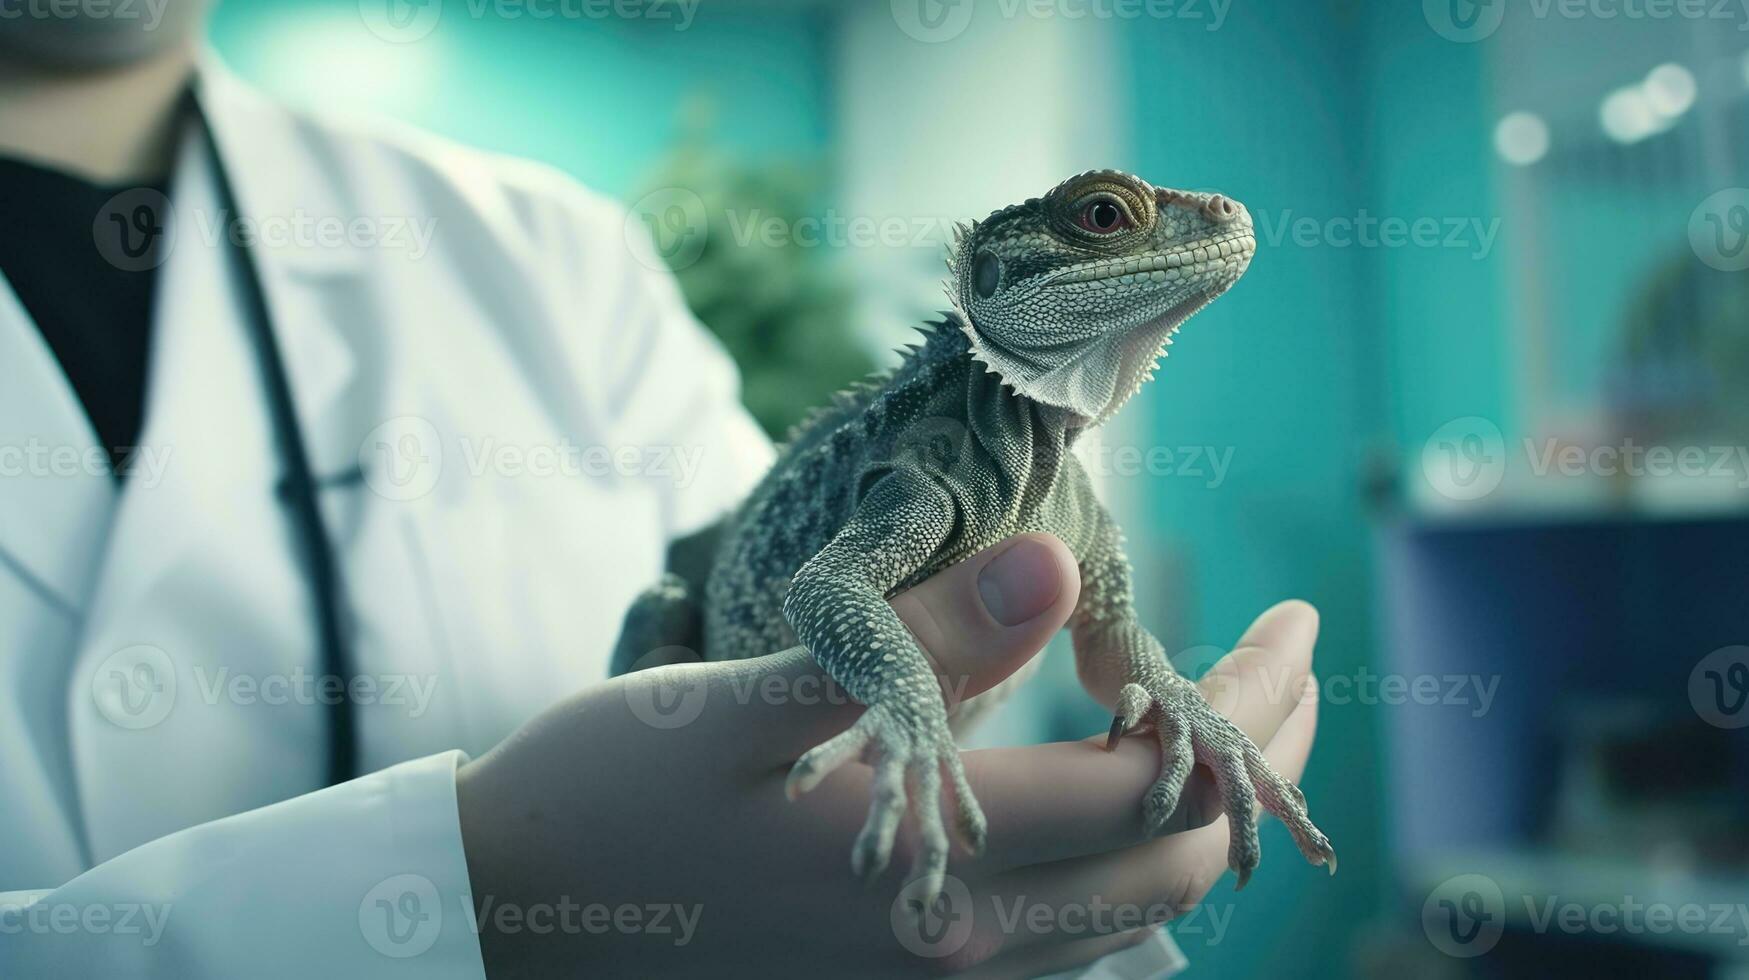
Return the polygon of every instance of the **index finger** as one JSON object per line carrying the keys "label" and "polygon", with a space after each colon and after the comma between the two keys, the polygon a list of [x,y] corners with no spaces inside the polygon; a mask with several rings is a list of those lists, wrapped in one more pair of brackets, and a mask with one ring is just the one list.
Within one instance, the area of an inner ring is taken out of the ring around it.
{"label": "index finger", "polygon": [[[1101,736],[1084,741],[967,752],[964,756],[971,783],[989,819],[988,850],[980,862],[1001,869],[1099,853],[1135,845],[1145,840],[1141,800],[1159,773],[1160,755],[1154,739],[1124,739],[1113,752],[1104,751]],[[1302,603],[1287,603],[1266,612],[1245,636],[1252,645],[1227,656],[1209,673],[1220,677],[1220,690],[1211,698],[1259,747],[1268,745],[1292,712],[1305,685],[1317,632],[1316,612]],[[1180,806],[1180,828],[1188,829],[1208,823],[1221,812],[1210,781],[1199,766],[1187,784]],[[1282,697],[1281,678],[1290,679],[1292,696]]]}

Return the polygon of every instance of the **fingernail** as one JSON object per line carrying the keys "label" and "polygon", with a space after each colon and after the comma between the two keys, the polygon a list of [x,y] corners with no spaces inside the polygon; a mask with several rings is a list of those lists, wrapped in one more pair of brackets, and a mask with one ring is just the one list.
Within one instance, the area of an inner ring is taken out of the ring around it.
{"label": "fingernail", "polygon": [[1055,555],[1048,546],[1035,539],[1027,538],[1017,542],[984,566],[979,575],[978,587],[983,602],[991,617],[1004,626],[1015,626],[1029,621],[1045,612],[1055,601],[1060,593],[1061,583]]}

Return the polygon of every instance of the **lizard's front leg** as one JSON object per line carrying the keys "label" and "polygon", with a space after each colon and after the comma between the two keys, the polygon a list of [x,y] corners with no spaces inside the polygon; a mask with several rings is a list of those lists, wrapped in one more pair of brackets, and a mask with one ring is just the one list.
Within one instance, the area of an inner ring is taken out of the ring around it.
{"label": "lizard's front leg", "polygon": [[1208,702],[1197,685],[1175,671],[1158,640],[1136,621],[1127,562],[1115,524],[1102,514],[1104,525],[1089,556],[1082,563],[1082,601],[1071,623],[1079,673],[1088,689],[1114,706],[1115,716],[1108,740],[1109,749],[1127,732],[1144,723],[1152,727],[1162,752],[1161,774],[1144,799],[1144,817],[1149,834],[1158,833],[1175,810],[1194,761],[1211,769],[1230,825],[1229,864],[1237,875],[1237,888],[1244,888],[1260,859],[1255,803],[1282,820],[1307,860],[1335,872],[1338,860],[1326,836],[1311,822],[1302,792],[1273,769],[1250,738]]}
{"label": "lizard's front leg", "polygon": [[944,767],[956,786],[958,827],[970,851],[982,849],[986,822],[969,788],[948,720],[940,681],[924,652],[887,602],[887,594],[932,558],[954,529],[957,514],[951,497],[929,477],[903,469],[882,478],[861,501],[855,514],[827,545],[794,575],[783,610],[798,638],[827,673],[868,709],[850,729],[809,751],[794,765],[785,788],[791,797],[807,791],[846,762],[860,757],[875,768],[869,816],[852,849],[852,868],[859,875],[873,877],[886,868],[907,803],[914,808],[920,832],[913,877],[925,877],[924,903],[931,906],[944,881],[948,844],[940,813],[941,774]]}

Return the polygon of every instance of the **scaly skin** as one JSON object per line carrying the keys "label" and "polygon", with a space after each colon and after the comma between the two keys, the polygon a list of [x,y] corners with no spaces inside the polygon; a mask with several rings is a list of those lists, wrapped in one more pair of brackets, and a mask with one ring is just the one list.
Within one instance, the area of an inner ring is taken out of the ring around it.
{"label": "scaly skin", "polygon": [[1301,792],[1272,770],[1256,746],[1171,667],[1159,642],[1138,623],[1122,537],[1069,448],[1085,430],[1109,417],[1147,380],[1180,324],[1239,280],[1256,249],[1251,219],[1243,207],[1225,197],[1158,189],[1128,174],[1092,171],[960,232],[946,285],[955,307],[889,377],[852,388],[798,427],[771,472],[723,529],[699,608],[697,585],[671,575],[633,606],[614,661],[620,672],[639,654],[664,646],[693,645],[711,660],[751,658],[802,642],[827,673],[868,709],[852,728],[801,756],[788,778],[791,795],[807,791],[848,760],[864,759],[876,770],[870,815],[851,852],[854,872],[873,876],[884,870],[908,806],[918,820],[920,845],[912,875],[928,877],[926,904],[944,881],[948,844],[940,812],[942,772],[954,781],[959,835],[974,852],[982,847],[986,824],[962,769],[949,717],[980,700],[949,708],[931,664],[886,601],[898,592],[1011,535],[1040,531],[1062,538],[1081,566],[1082,594],[1071,627],[1080,676],[1091,694],[1115,711],[1110,743],[1146,724],[1163,750],[1160,777],[1142,800],[1146,826],[1156,833],[1174,810],[1194,761],[1210,767],[1232,827],[1229,860],[1243,886],[1260,859],[1254,801],[1283,820],[1308,860],[1335,868],[1335,853],[1308,817]]}

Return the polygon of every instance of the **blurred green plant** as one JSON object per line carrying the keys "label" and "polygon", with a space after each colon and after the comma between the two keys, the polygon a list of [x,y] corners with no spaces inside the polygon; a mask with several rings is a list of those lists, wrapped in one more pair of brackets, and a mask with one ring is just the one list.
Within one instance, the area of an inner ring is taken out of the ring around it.
{"label": "blurred green plant", "polygon": [[749,165],[731,161],[709,148],[696,126],[649,182],[655,193],[680,193],[694,212],[702,201],[703,215],[689,214],[687,231],[702,243],[677,252],[663,247],[690,309],[723,343],[741,369],[743,401],[756,420],[775,439],[780,439],[812,408],[826,402],[831,394],[872,371],[876,363],[852,330],[853,290],[827,246],[795,235],[798,221],[809,216],[822,184],[819,168],[796,164]]}

